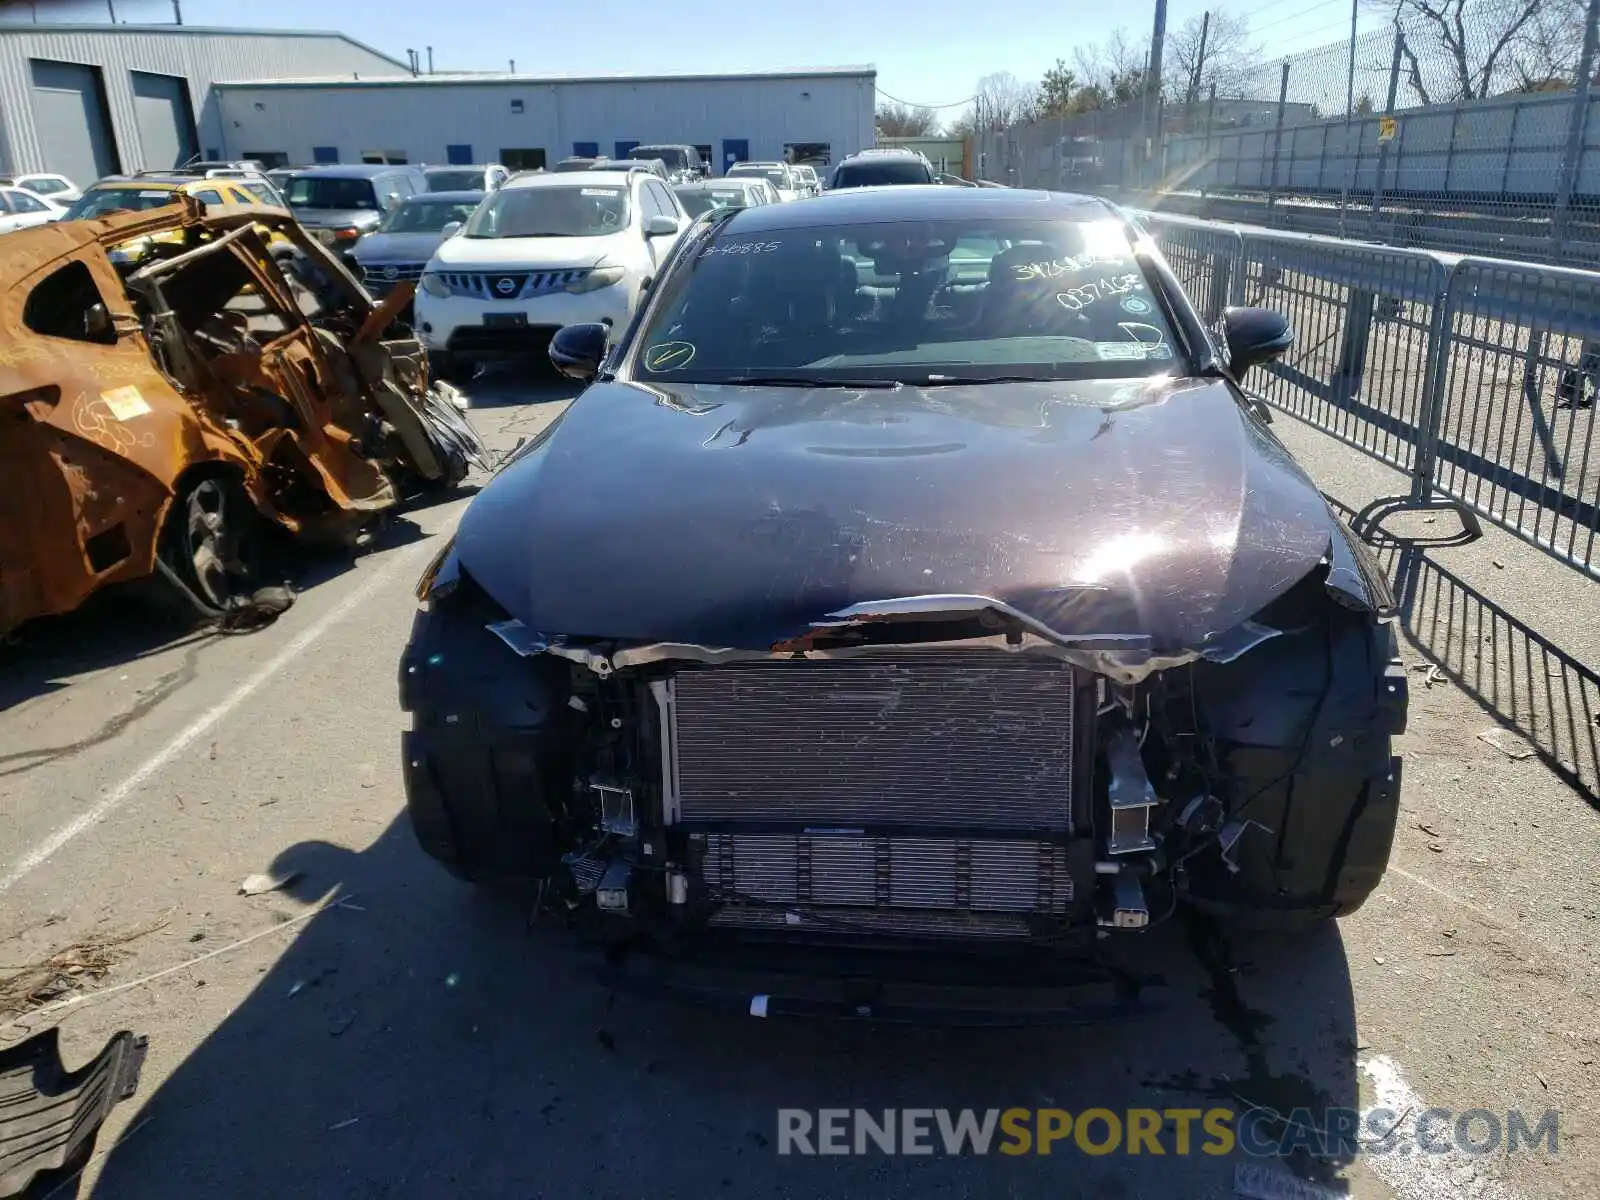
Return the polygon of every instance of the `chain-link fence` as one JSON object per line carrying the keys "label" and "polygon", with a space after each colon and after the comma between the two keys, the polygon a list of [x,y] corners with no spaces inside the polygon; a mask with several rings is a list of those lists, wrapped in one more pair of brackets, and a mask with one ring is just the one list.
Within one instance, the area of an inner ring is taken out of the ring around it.
{"label": "chain-link fence", "polygon": [[1596,49],[1600,0],[1478,0],[1465,6],[1461,21],[1432,19],[1427,8],[1401,1],[1402,20],[1386,28],[1230,75],[1229,93],[1185,88],[1183,96],[1052,118],[975,138],[974,164],[980,176],[1019,186],[1110,191],[1146,206],[1239,222],[1459,251],[1600,266],[1600,56]]}

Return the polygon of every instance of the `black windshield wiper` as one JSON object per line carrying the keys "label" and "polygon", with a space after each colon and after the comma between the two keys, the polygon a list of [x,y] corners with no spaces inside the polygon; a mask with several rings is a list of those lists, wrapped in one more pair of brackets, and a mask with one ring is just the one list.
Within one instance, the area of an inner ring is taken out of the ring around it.
{"label": "black windshield wiper", "polygon": [[965,376],[931,375],[917,385],[928,387],[995,384],[1004,383],[1039,383],[1062,382],[1062,380],[1039,376],[1021,375]]}
{"label": "black windshield wiper", "polygon": [[747,375],[731,377],[718,382],[724,383],[756,386],[867,389],[895,389],[905,385],[899,381],[880,379],[844,379],[783,375]]}

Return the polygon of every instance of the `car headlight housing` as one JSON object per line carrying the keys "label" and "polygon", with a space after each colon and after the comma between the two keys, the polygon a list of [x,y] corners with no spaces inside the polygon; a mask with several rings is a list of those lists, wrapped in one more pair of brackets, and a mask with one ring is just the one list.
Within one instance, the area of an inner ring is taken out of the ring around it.
{"label": "car headlight housing", "polygon": [[608,265],[594,268],[577,280],[567,286],[565,290],[573,294],[582,294],[592,292],[616,284],[624,278],[627,269],[620,265]]}
{"label": "car headlight housing", "polygon": [[421,288],[430,295],[439,298],[447,298],[452,294],[451,289],[438,272],[424,272],[421,277],[420,284]]}

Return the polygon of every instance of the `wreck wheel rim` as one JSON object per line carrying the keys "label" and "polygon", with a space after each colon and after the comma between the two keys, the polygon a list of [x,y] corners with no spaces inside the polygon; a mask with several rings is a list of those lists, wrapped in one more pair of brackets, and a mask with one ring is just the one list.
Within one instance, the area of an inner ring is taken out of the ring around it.
{"label": "wreck wheel rim", "polygon": [[232,577],[243,572],[243,565],[239,560],[239,540],[235,527],[235,515],[226,484],[219,480],[203,480],[190,491],[184,516],[184,549],[192,580],[204,600],[218,608],[226,607],[234,593]]}

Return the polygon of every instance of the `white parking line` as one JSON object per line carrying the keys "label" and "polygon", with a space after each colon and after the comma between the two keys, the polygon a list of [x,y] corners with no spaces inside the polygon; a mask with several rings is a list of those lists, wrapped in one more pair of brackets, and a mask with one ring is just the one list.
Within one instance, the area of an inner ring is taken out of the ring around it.
{"label": "white parking line", "polygon": [[[125,804],[144,784],[268,683],[271,679],[333,628],[360,608],[405,565],[414,561],[420,552],[403,553],[374,571],[357,589],[294,638],[282,650],[215,705],[205,711],[109,791],[94,806],[62,826],[24,854],[0,878],[0,893],[8,890],[70,843]],[[446,528],[440,536],[449,536]]]}
{"label": "white parking line", "polygon": [[[1488,1173],[1484,1158],[1455,1147],[1438,1153],[1416,1151],[1417,1118],[1431,1107],[1409,1084],[1398,1062],[1384,1055],[1374,1055],[1358,1064],[1371,1086],[1375,1102],[1361,1113],[1361,1128],[1364,1133],[1375,1125],[1381,1129],[1393,1128],[1398,1144],[1412,1147],[1412,1153],[1365,1154],[1364,1161],[1392,1190],[1399,1200],[1518,1200],[1517,1194]],[[1437,1140],[1448,1140],[1448,1130],[1438,1134]],[[1386,1110],[1391,1116],[1373,1113],[1379,1109]]]}

